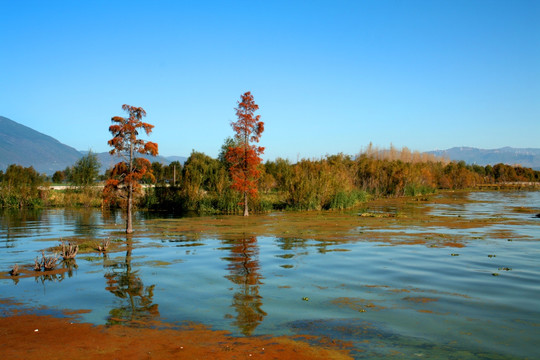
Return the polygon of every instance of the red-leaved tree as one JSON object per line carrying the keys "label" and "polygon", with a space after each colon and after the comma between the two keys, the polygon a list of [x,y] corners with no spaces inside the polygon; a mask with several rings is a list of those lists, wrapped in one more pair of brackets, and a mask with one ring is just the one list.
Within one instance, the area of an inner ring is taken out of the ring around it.
{"label": "red-leaved tree", "polygon": [[258,194],[257,184],[260,174],[258,167],[262,160],[259,156],[264,153],[264,148],[251,143],[258,143],[261,135],[264,130],[264,123],[260,121],[260,115],[254,115],[254,112],[260,108],[254,101],[253,95],[248,91],[242,95],[237,108],[235,108],[238,120],[231,123],[235,133],[236,146],[229,147],[226,155],[226,159],[230,165],[229,171],[232,179],[232,183],[231,187],[239,192],[243,195],[244,216],[249,216],[248,203],[249,197],[256,198]]}
{"label": "red-leaved tree", "polygon": [[124,104],[121,108],[130,114],[127,118],[116,116],[111,119],[113,124],[108,129],[114,137],[107,143],[113,148],[109,154],[120,156],[123,160],[115,165],[111,172],[104,189],[104,199],[106,203],[119,198],[126,209],[126,233],[132,233],[132,210],[134,194],[141,190],[140,179],[147,178],[153,179],[151,164],[149,160],[140,157],[136,157],[137,154],[148,154],[154,156],[158,155],[158,145],[152,142],[143,140],[138,137],[141,129],[149,136],[154,126],[150,124],[142,122],[142,118],[146,116],[145,110],[140,107],[136,107]]}

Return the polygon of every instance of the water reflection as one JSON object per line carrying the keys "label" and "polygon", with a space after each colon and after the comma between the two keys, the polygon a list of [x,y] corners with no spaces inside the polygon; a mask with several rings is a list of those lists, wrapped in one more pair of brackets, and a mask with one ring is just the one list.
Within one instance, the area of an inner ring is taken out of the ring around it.
{"label": "water reflection", "polygon": [[223,259],[229,262],[227,269],[230,272],[225,277],[236,285],[236,287],[231,307],[235,308],[236,314],[236,319],[233,324],[245,335],[251,335],[256,328],[263,320],[267,313],[262,310],[263,300],[259,293],[259,288],[261,284],[262,275],[260,274],[259,255],[259,250],[256,237],[247,237],[245,236],[239,239],[227,240],[223,241],[230,253],[231,254]]}
{"label": "water reflection", "polygon": [[78,266],[76,262],[76,259],[72,258],[74,259],[67,259],[62,261],[61,264],[61,269],[65,269],[66,271],[62,273],[63,277],[64,279],[65,277],[66,272],[68,276],[70,279],[73,275],[74,270],[78,270]]}
{"label": "water reflection", "polygon": [[106,289],[119,299],[119,306],[112,308],[109,312],[109,317],[107,321],[109,325],[128,322],[131,326],[137,323],[147,323],[159,317],[158,304],[153,304],[153,293],[155,285],[145,286],[137,271],[132,270],[132,257],[133,243],[131,237],[126,240],[127,251],[123,262],[114,262],[104,263],[108,270],[104,275],[107,281],[107,285]]}
{"label": "water reflection", "polygon": [[300,257],[307,255],[308,241],[304,239],[290,237],[276,238],[275,243],[282,251],[280,254],[276,254],[275,257],[280,258],[282,263],[278,266],[285,269],[290,269],[294,268],[294,264],[291,262],[297,263]]}
{"label": "water reflection", "polygon": [[18,285],[20,280],[26,278],[32,278],[32,276],[37,284],[41,283],[45,287],[46,282],[61,282],[67,278],[73,277],[74,273],[78,268],[78,266],[74,258],[73,259],[60,261],[56,267],[52,270],[45,271],[37,270],[32,270],[27,266],[18,269],[17,275],[10,275],[9,277],[13,282],[14,285]]}
{"label": "water reflection", "polygon": [[103,209],[100,213],[104,223],[114,223],[123,222],[122,216],[122,212],[117,209],[111,208],[113,209]]}
{"label": "water reflection", "polygon": [[15,243],[19,238],[28,236],[29,224],[43,223],[42,211],[39,209],[34,210],[30,209],[0,209],[0,238],[4,243],[4,247],[9,248],[14,247]]}
{"label": "water reflection", "polygon": [[100,230],[98,226],[97,226],[100,221],[98,217],[98,213],[91,209],[86,209],[78,211],[65,211],[64,216],[65,220],[73,223],[73,231],[74,235],[78,235],[97,236]]}
{"label": "water reflection", "polygon": [[[60,261],[59,266],[54,270],[45,272],[41,275],[34,276],[36,283],[41,282],[43,285],[46,282],[62,282],[66,277],[69,278],[73,277],[74,271],[78,269],[78,266],[75,259],[66,260]],[[38,274],[40,272],[35,272]]]}
{"label": "water reflection", "polygon": [[289,238],[277,238],[276,241],[276,245],[282,250],[286,251],[290,251],[300,249],[306,249],[307,247],[306,243],[307,241],[306,239],[287,237]]}

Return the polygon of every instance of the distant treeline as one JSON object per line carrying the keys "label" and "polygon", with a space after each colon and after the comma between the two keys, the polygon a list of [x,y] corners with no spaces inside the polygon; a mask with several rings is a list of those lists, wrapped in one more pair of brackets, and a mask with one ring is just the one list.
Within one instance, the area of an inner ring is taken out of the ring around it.
{"label": "distant treeline", "polygon": [[[330,155],[320,159],[303,159],[293,164],[287,160],[278,158],[260,165],[262,173],[259,182],[259,197],[252,201],[251,208],[256,211],[264,211],[285,209],[298,210],[342,209],[353,207],[370,197],[390,197],[423,195],[433,193],[439,189],[472,189],[485,184],[498,184],[512,182],[540,182],[540,172],[527,168],[502,164],[484,166],[470,165],[404,149],[377,150],[370,146],[356,157],[341,154]],[[193,151],[183,166],[177,162],[167,165],[154,162],[152,166],[156,187],[147,187],[138,198],[138,207],[156,210],[190,211],[210,213],[237,213],[240,209],[240,196],[230,188],[231,182],[228,170],[229,166],[223,153],[216,159],[199,152]],[[50,180],[31,169],[12,164],[5,172],[0,171],[0,207],[63,205],[100,206],[102,194],[83,180],[69,191],[79,195],[76,200],[69,196],[61,200],[43,186]]]}

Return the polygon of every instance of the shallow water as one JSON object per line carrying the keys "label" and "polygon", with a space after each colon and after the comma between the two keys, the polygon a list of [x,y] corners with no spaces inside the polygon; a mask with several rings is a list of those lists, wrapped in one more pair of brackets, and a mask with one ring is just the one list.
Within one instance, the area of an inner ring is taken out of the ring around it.
{"label": "shallow water", "polygon": [[[118,243],[120,250],[104,256],[96,252],[78,255],[75,268],[60,274],[13,279],[0,279],[0,298],[11,298],[29,305],[58,309],[91,309],[90,313],[81,315],[83,320],[98,324],[111,323],[143,324],[155,320],[170,322],[192,321],[231,331],[235,335],[286,334],[310,334],[352,341],[356,358],[439,358],[448,359],[537,358],[540,339],[540,221],[533,215],[540,212],[540,192],[479,192],[438,195],[428,202],[400,202],[370,206],[369,212],[392,215],[386,218],[364,218],[355,213],[326,214],[278,213],[254,217],[244,226],[234,217],[180,219],[165,215],[137,214],[136,233],[131,241],[125,241],[121,214],[104,214],[95,210],[45,210],[37,212],[5,212],[0,214],[0,270],[6,274],[14,263],[29,266],[40,251],[59,244],[60,239],[110,239]],[[212,222],[211,231],[201,225]]]}

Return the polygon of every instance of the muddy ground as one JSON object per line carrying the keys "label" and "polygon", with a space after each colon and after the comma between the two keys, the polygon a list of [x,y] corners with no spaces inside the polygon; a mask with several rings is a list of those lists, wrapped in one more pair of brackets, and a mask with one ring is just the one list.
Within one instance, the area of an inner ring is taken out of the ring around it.
{"label": "muddy ground", "polygon": [[76,312],[63,317],[36,314],[34,311],[16,306],[15,309],[5,310],[0,318],[0,359],[6,360],[19,359],[155,359],[351,359],[346,344],[335,342],[329,339],[302,336],[288,337],[233,337],[224,331],[215,331],[201,325],[190,324],[172,328],[170,324],[154,324],[153,328],[143,327],[111,326],[107,327],[77,322]]}

